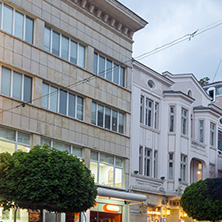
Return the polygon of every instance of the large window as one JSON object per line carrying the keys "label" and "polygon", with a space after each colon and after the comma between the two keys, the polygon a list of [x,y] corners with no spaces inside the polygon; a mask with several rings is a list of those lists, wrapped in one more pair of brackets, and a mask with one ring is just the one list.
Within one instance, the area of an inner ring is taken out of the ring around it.
{"label": "large window", "polygon": [[24,75],[15,71],[12,70],[5,67],[2,67],[1,72],[1,94],[12,97],[16,99],[21,100],[27,102],[31,102],[32,98],[32,78],[26,75]]}
{"label": "large window", "polygon": [[144,123],[144,96],[141,96],[140,99],[140,123]]}
{"label": "large window", "polygon": [[199,122],[199,140],[202,144],[204,141],[204,122],[205,121],[201,120]]}
{"label": "large window", "polygon": [[91,170],[94,177],[95,183],[98,184],[106,186],[124,188],[123,181],[123,159],[118,157],[102,153],[92,151],[91,153],[90,170]]}
{"label": "large window", "polygon": [[154,177],[157,178],[157,169],[158,163],[157,159],[158,161],[157,151],[154,151],[154,165],[153,163],[154,169]]}
{"label": "large window", "polygon": [[33,42],[34,28],[34,19],[16,10],[10,6],[6,4],[0,2],[0,28],[4,31],[17,37],[27,42],[32,44]]}
{"label": "large window", "polygon": [[41,145],[44,146],[42,145],[46,144],[52,148],[52,147],[57,149],[61,151],[68,151],[68,153],[72,154],[78,157],[78,158],[82,158],[82,148],[78,146],[64,143],[64,142],[59,141],[50,139],[51,138],[41,137]]}
{"label": "large window", "polygon": [[151,152],[152,154],[151,150],[150,150],[146,148],[145,150],[144,159],[144,175],[149,176],[151,176]]}
{"label": "large window", "polygon": [[183,180],[181,181],[186,181],[186,172],[187,158],[185,155],[181,155],[180,168],[180,178]]}
{"label": "large window", "polygon": [[96,103],[97,102],[92,102],[92,106],[91,121],[92,124],[102,127],[106,129],[114,131],[119,133],[124,134],[125,118],[125,117],[124,113],[120,112]]}
{"label": "large window", "polygon": [[47,26],[45,26],[44,37],[44,48],[45,50],[70,62],[83,68],[85,68],[85,46],[56,31]]}
{"label": "large window", "polygon": [[173,179],[174,163],[174,154],[173,153],[169,153],[168,158],[168,166],[169,174],[168,178],[171,179]]}
{"label": "large window", "polygon": [[143,148],[141,145],[139,148],[139,174],[142,174],[143,172]]}
{"label": "large window", "polygon": [[95,52],[94,55],[94,70],[93,68],[94,73],[110,81],[114,82],[114,83],[123,87],[125,87],[125,68],[118,64],[117,64],[114,62]]}
{"label": "large window", "polygon": [[59,112],[61,114],[69,116],[76,119],[83,120],[83,98],[81,97],[66,91],[50,85],[46,83],[43,83],[42,92],[42,107],[46,109],[48,109],[55,112]]}
{"label": "large window", "polygon": [[9,128],[5,128],[1,126],[0,127],[0,153],[4,152],[8,152],[12,154],[14,152],[18,150],[23,150],[21,151],[28,152],[30,149],[30,143],[31,145],[30,138],[30,134],[23,132],[14,130]]}
{"label": "large window", "polygon": [[220,130],[218,130],[218,148],[221,152],[222,150],[222,131]]}
{"label": "large window", "polygon": [[169,130],[170,132],[174,132],[175,130],[175,107],[174,106],[170,106],[170,115],[169,126]]}
{"label": "large window", "polygon": [[182,109],[181,116],[181,132],[182,134],[187,135],[187,109],[186,111],[183,107]]}
{"label": "large window", "polygon": [[210,144],[211,146],[215,146],[215,124],[214,123],[210,123]]}
{"label": "large window", "polygon": [[152,126],[153,114],[153,101],[152,101],[148,99],[146,99],[146,105],[145,120],[145,124],[151,127]]}

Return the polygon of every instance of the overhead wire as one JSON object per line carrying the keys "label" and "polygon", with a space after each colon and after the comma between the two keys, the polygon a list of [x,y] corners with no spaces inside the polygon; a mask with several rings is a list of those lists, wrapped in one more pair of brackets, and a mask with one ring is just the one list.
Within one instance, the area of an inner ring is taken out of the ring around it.
{"label": "overhead wire", "polygon": [[[174,40],[171,42],[165,44],[152,50],[135,57],[136,60],[140,60],[164,50],[175,45],[187,40],[189,40],[189,41],[196,36],[222,25],[222,19],[221,19],[217,21],[204,27],[205,28],[198,29],[192,33],[191,34],[187,34]],[[71,89],[71,87],[77,86],[80,84],[82,84],[88,82],[96,77],[104,75],[104,73],[109,71],[113,71],[119,67],[112,67],[112,68],[104,70],[104,71],[100,72],[99,73],[83,79],[73,83],[67,86],[61,88],[70,89]],[[28,102],[24,102],[24,101],[20,104],[16,106],[12,107],[8,109],[1,109],[0,113],[4,113],[3,112],[12,110],[16,108],[23,107],[25,107],[25,105],[31,103],[35,101],[46,97],[50,95],[53,95],[57,93],[57,91],[53,91],[55,92],[51,92],[39,97],[33,99]],[[122,63],[119,64],[121,65],[125,65],[133,60],[132,59],[131,57],[130,59]]]}

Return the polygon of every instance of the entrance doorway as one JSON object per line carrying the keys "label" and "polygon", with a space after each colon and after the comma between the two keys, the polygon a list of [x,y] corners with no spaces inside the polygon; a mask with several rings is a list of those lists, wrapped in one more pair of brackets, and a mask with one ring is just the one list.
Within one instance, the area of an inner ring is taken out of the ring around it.
{"label": "entrance doorway", "polygon": [[90,214],[90,222],[122,222],[121,214],[115,213],[97,212],[99,211],[91,211]]}

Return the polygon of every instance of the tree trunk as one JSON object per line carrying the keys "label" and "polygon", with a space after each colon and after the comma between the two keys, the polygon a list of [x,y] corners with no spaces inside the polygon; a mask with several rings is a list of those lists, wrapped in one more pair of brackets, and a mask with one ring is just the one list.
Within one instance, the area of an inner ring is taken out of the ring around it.
{"label": "tree trunk", "polygon": [[17,207],[14,207],[14,222],[16,222],[16,219]]}
{"label": "tree trunk", "polygon": [[40,220],[38,221],[43,222],[43,209],[40,209]]}

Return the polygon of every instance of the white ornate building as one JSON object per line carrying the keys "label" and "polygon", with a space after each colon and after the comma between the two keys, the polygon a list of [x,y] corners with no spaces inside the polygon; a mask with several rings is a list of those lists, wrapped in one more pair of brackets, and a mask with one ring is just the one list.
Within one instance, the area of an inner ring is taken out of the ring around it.
{"label": "white ornate building", "polygon": [[[221,133],[222,125],[221,118],[222,110],[211,102],[211,98],[199,84],[193,74],[172,74],[167,72],[160,74],[142,64],[137,61],[133,61],[132,109],[131,140],[131,152],[130,179],[131,191],[146,195],[147,199],[144,205],[136,206],[131,206],[131,221],[135,221],[138,217],[142,221],[153,221],[157,222],[164,218],[169,222],[180,221],[193,221],[187,217],[180,206],[180,198],[186,186],[201,179],[217,177],[222,175],[222,156],[218,146],[221,142],[221,136],[218,140],[218,133]],[[147,211],[145,210],[140,214],[135,210],[147,208]]]}

